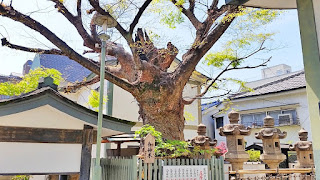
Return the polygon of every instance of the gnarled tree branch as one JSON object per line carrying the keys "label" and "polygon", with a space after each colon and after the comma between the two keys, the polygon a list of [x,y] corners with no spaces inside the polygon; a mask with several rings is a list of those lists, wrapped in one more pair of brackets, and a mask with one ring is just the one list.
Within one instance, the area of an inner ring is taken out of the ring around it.
{"label": "gnarled tree branch", "polygon": [[222,6],[218,9],[216,5],[214,5],[215,2],[213,1],[210,10],[209,8],[207,13],[208,15],[205,21],[203,22],[204,26],[203,25],[204,29],[202,31],[202,36],[204,37],[208,35],[208,33],[217,19],[223,14],[228,11],[229,8],[231,8],[231,6],[225,5]]}
{"label": "gnarled tree branch", "polygon": [[194,12],[195,4],[195,0],[189,0],[189,6],[188,10],[192,12],[193,14]]}
{"label": "gnarled tree branch", "polygon": [[[259,67],[266,66],[266,65],[271,59],[271,57],[264,62],[255,66],[246,66],[240,67],[234,66],[236,67],[229,67],[233,64],[245,58],[247,58],[251,56],[252,54],[242,58],[240,58],[236,60],[231,61],[214,79],[207,85],[202,93],[197,95],[189,100],[185,100],[182,102],[186,105],[191,104],[194,100],[199,99],[201,99],[208,91],[210,87],[212,87],[213,84],[217,82],[217,81],[225,72],[233,70],[242,69],[253,69]],[[232,91],[229,91],[226,95],[230,93]],[[260,48],[259,49],[261,49],[258,51],[260,51],[264,49]],[[257,51],[255,51],[254,54],[256,53],[259,52]]]}
{"label": "gnarled tree branch", "polygon": [[[30,28],[40,33],[63,52],[63,54],[74,60],[86,68],[90,70],[94,73],[96,74],[100,74],[100,68],[97,64],[82,56],[75,51],[59,38],[52,32],[47,28],[37,21],[33,19],[29,16],[27,16],[14,9],[14,8],[10,6],[0,5],[0,15],[21,23]],[[128,92],[132,92],[134,89],[133,85],[125,81],[118,77],[114,76],[109,72],[106,72],[105,75],[106,79],[122,88]]]}
{"label": "gnarled tree branch", "polygon": [[38,48],[34,48],[26,47],[18,45],[13,44],[8,41],[7,40],[6,38],[2,38],[1,40],[2,46],[6,46],[12,49],[21,50],[21,51],[37,53],[44,54],[50,54],[63,55],[62,51],[58,49],[53,49],[47,50]]}
{"label": "gnarled tree branch", "polygon": [[[192,100],[187,100],[183,99],[182,102],[184,105],[189,105],[193,103],[195,101],[193,100],[200,99],[209,99],[222,97],[228,95],[230,95],[231,91],[232,90],[228,90],[226,93],[218,95],[207,97],[202,97],[204,96],[198,97],[193,97]],[[184,98],[186,98],[185,96]]]}
{"label": "gnarled tree branch", "polygon": [[139,9],[138,13],[137,14],[134,18],[134,19],[130,25],[129,34],[133,35],[132,34],[134,29],[137,24],[143,13],[152,1],[153,0],[146,0],[143,4]]}
{"label": "gnarled tree branch", "polygon": [[181,9],[183,14],[187,17],[195,28],[197,30],[201,28],[202,24],[197,18],[193,12],[192,10],[191,12],[192,8],[191,10],[189,9],[184,8],[183,5],[181,5],[177,4],[177,1],[175,0],[171,0],[171,1],[177,8]]}
{"label": "gnarled tree branch", "polygon": [[85,86],[88,86],[96,83],[100,81],[100,77],[98,76],[95,77],[90,80],[82,82],[75,83],[75,84],[63,87],[60,88],[59,91],[63,91],[65,93],[71,93],[75,92],[79,89]]}
{"label": "gnarled tree branch", "polygon": [[210,87],[212,87],[225,72],[238,69],[251,69],[259,67],[264,66],[271,60],[271,56],[269,59],[262,63],[255,66],[249,66],[239,67],[237,66],[231,67],[233,64],[238,62],[244,59],[246,59],[252,56],[265,49],[263,46],[265,42],[265,40],[261,42],[261,44],[258,49],[257,49],[251,53],[245,56],[229,62],[229,64],[213,79],[211,81],[205,88],[202,93],[199,94],[189,100],[184,100],[184,103],[187,104],[191,104],[194,100],[202,98],[208,91]]}
{"label": "gnarled tree branch", "polygon": [[82,17],[81,8],[82,0],[77,0],[77,17],[81,19]]}
{"label": "gnarled tree branch", "polygon": [[[185,85],[187,82],[189,80],[183,77],[190,77],[196,66],[201,59],[208,51],[218,40],[226,30],[231,24],[233,21],[235,17],[233,17],[230,21],[222,22],[200,42],[196,41],[200,38],[196,37],[193,47],[186,52],[182,57],[183,61],[182,62],[175,71],[174,74],[174,80],[176,84]],[[235,12],[237,8],[236,7],[228,10],[228,13],[233,13]],[[198,35],[196,36],[200,36],[202,35]]]}
{"label": "gnarled tree branch", "polygon": [[77,3],[77,16],[74,16],[63,4],[60,0],[51,0],[51,1],[57,4],[55,6],[61,14],[65,16],[68,20],[77,30],[79,34],[82,38],[84,41],[84,46],[94,50],[95,48],[95,43],[100,41],[97,41],[91,37],[83,26],[81,16],[81,0],[78,0]]}
{"label": "gnarled tree branch", "polygon": [[110,18],[114,21],[118,23],[117,24],[115,27],[119,32],[126,40],[128,44],[129,45],[133,43],[133,41],[132,37],[131,37],[129,32],[124,29],[119,22],[114,19],[110,13],[101,8],[99,4],[99,0],[89,0],[89,1],[91,5],[95,10],[97,12],[102,15],[108,16]]}

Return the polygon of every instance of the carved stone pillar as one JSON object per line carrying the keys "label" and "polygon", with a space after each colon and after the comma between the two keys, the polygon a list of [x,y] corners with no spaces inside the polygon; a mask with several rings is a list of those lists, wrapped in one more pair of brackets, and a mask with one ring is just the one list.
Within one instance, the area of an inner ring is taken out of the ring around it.
{"label": "carved stone pillar", "polygon": [[289,149],[295,151],[296,151],[297,155],[298,164],[297,164],[296,168],[310,168],[314,167],[314,160],[313,153],[312,142],[311,141],[307,141],[308,137],[308,132],[303,128],[298,132],[300,141],[296,142],[294,145],[290,145]]}
{"label": "carved stone pillar", "polygon": [[[198,135],[192,139],[191,140],[191,145],[195,147],[195,146],[199,146],[201,150],[210,150],[217,145],[217,140],[212,140],[210,137],[206,136],[206,126],[203,124],[199,124],[198,127],[197,131]],[[209,153],[205,153],[204,156],[204,158],[209,159],[211,159],[211,154]],[[198,157],[201,158],[203,157]]]}
{"label": "carved stone pillar", "polygon": [[264,128],[259,131],[259,132],[255,134],[256,139],[261,139],[263,143],[263,154],[260,155],[260,159],[264,162],[272,169],[276,169],[282,161],[286,159],[285,155],[281,153],[280,143],[280,139],[281,139],[285,138],[287,134],[284,130],[282,133],[280,129],[274,127],[274,120],[275,119],[270,116],[268,116],[264,118]]}
{"label": "carved stone pillar", "polygon": [[231,123],[224,126],[219,129],[219,134],[222,136],[226,136],[228,152],[226,153],[225,158],[228,162],[230,162],[232,166],[232,170],[235,171],[242,170],[243,168],[243,163],[249,160],[249,156],[247,152],[245,152],[245,147],[244,136],[248,136],[251,132],[251,128],[249,127],[247,128],[243,125],[238,123],[240,115],[239,113],[233,110],[228,114],[228,117],[230,122]]}

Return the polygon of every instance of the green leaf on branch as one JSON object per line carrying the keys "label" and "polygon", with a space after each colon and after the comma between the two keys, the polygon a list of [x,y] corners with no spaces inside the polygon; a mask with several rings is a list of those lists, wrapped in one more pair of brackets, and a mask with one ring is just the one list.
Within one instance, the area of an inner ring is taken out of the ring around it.
{"label": "green leaf on branch", "polygon": [[186,121],[195,121],[195,118],[192,114],[192,113],[185,111],[184,112],[184,117]]}
{"label": "green leaf on branch", "polygon": [[14,96],[18,96],[22,94],[30,92],[38,88],[39,79],[43,77],[52,77],[54,81],[54,84],[59,85],[63,80],[61,74],[58,70],[54,69],[40,68],[36,68],[38,69],[30,70],[29,73],[24,76],[21,81],[17,82],[8,82],[0,83],[0,93],[1,95]]}
{"label": "green leaf on branch", "polygon": [[[91,90],[89,97],[89,98],[88,102],[91,107],[95,110],[98,111],[99,105],[99,99],[100,95],[98,91],[94,90]],[[107,96],[104,96],[103,99],[103,104],[107,104],[106,103],[108,100]]]}
{"label": "green leaf on branch", "polygon": [[176,12],[174,11],[172,11],[167,14],[166,14],[161,18],[160,22],[172,29],[175,29],[176,28],[176,24],[180,24],[185,21],[183,20],[185,19],[183,19],[181,10],[180,10]]}
{"label": "green leaf on branch", "polygon": [[228,80],[233,82],[241,86],[240,87],[241,92],[249,92],[247,91],[251,92],[255,91],[251,88],[247,86],[246,87],[246,82],[241,80],[232,78],[228,78]]}
{"label": "green leaf on branch", "polygon": [[231,13],[223,17],[221,20],[222,23],[226,22],[230,22],[232,19],[237,18],[237,24],[244,25],[242,24],[250,23],[250,25],[263,25],[267,24],[271,22],[281,15],[281,11],[277,10],[264,9],[243,7],[240,6],[237,12]]}
{"label": "green leaf on branch", "polygon": [[160,18],[160,23],[168,27],[168,28],[175,29],[177,24],[180,24],[184,22],[184,18],[182,14],[182,9],[180,8],[175,7],[178,6],[183,6],[181,5],[185,4],[185,0],[177,0],[175,4],[173,5],[170,1],[166,0],[153,0],[150,7],[149,11],[155,14],[158,14]]}
{"label": "green leaf on branch", "polygon": [[225,61],[233,61],[237,59],[236,54],[234,50],[230,48],[228,48],[220,52],[211,53],[213,52],[211,52],[206,55],[204,63],[205,61],[209,67],[211,65],[219,68],[223,66]]}

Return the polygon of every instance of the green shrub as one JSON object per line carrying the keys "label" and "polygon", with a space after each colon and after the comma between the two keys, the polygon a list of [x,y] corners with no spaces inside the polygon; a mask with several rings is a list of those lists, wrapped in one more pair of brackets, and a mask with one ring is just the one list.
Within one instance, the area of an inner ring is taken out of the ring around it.
{"label": "green shrub", "polygon": [[252,162],[256,162],[260,161],[260,151],[251,149],[246,152],[249,154],[249,160],[247,161]]}
{"label": "green shrub", "polygon": [[29,180],[30,178],[30,176],[26,175],[19,175],[15,176],[11,179],[14,180]]}
{"label": "green shrub", "polygon": [[135,131],[135,137],[139,137],[142,138],[146,137],[149,133],[155,137],[156,144],[155,149],[155,156],[158,157],[172,157],[170,158],[186,157],[191,158],[196,157],[205,153],[208,153],[212,155],[219,156],[223,155],[219,149],[217,148],[213,148],[210,150],[202,150],[197,146],[193,148],[190,148],[191,146],[190,142],[183,141],[177,140],[164,140],[161,132],[154,130],[156,129],[152,126],[147,124],[143,126],[140,130]]}

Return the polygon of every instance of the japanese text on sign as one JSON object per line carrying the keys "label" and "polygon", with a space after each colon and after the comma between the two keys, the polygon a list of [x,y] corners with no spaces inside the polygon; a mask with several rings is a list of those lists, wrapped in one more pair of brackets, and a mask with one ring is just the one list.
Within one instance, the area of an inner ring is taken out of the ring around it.
{"label": "japanese text on sign", "polygon": [[161,180],[208,180],[208,168],[205,164],[204,166],[163,166],[163,179]]}

